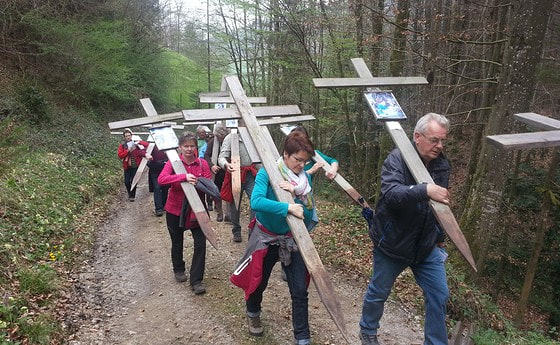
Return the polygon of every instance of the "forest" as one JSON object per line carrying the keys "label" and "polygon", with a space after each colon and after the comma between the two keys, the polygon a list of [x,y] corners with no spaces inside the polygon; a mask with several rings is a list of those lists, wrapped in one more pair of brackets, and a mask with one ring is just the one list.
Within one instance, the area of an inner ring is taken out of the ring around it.
{"label": "forest", "polygon": [[[238,75],[248,96],[266,96],[270,105],[297,104],[305,114],[313,114],[317,120],[305,124],[317,148],[339,159],[344,177],[374,206],[378,197],[381,165],[394,144],[381,123],[376,122],[362,100],[362,89],[315,89],[312,78],[357,77],[349,59],[363,57],[374,77],[425,76],[430,84],[422,86],[395,86],[391,88],[408,118],[403,124],[410,137],[416,119],[430,111],[447,116],[452,124],[445,152],[451,163],[451,208],[473,252],[478,270],[475,274],[450,243],[451,256],[447,266],[451,297],[448,307],[449,329],[459,320],[476,325],[474,344],[557,344],[560,339],[560,194],[559,150],[553,147],[505,151],[489,144],[485,136],[535,131],[514,119],[514,114],[532,112],[560,120],[560,2],[541,0],[200,0],[5,0],[0,3],[0,202],[0,344],[61,344],[73,330],[60,326],[63,313],[59,307],[71,283],[65,279],[74,264],[84,259],[95,238],[96,224],[109,213],[103,201],[120,186],[122,175],[113,149],[117,139],[109,134],[107,122],[143,116],[138,100],[148,96],[161,112],[200,108],[198,93],[219,90],[222,75]],[[350,249],[358,243],[364,247],[341,259],[329,243],[317,244],[320,255],[329,264],[360,272],[367,278],[371,272],[371,251],[366,226],[357,209],[325,179],[318,179],[319,196],[341,210],[326,217],[330,227],[357,229],[335,239],[338,248]],[[418,293],[406,288],[397,297],[421,311]]]}

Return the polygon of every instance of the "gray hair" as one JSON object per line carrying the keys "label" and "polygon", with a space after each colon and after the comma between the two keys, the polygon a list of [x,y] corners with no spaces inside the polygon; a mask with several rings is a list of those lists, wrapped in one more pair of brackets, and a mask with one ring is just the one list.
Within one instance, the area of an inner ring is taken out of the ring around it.
{"label": "gray hair", "polygon": [[197,133],[200,130],[202,130],[207,133],[210,133],[211,131],[208,126],[200,125],[196,128]]}
{"label": "gray hair", "polygon": [[229,132],[229,131],[225,126],[223,123],[219,123],[214,126],[214,132],[213,130],[214,135],[221,135],[226,136]]}
{"label": "gray hair", "polygon": [[448,131],[450,126],[449,121],[445,116],[435,113],[427,113],[418,120],[414,129],[414,133],[425,133],[430,122],[435,122],[439,125],[444,128]]}

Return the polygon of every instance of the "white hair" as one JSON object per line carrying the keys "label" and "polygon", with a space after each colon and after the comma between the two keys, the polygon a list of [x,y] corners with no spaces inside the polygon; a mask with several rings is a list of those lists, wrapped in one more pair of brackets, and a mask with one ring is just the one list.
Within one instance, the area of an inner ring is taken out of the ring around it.
{"label": "white hair", "polygon": [[414,133],[420,133],[424,134],[427,130],[427,128],[430,122],[435,122],[448,131],[450,126],[449,121],[445,116],[435,113],[427,113],[418,120],[414,129]]}
{"label": "white hair", "polygon": [[208,126],[200,125],[199,125],[196,130],[198,132],[200,130],[202,130],[207,133],[211,133],[211,131]]}

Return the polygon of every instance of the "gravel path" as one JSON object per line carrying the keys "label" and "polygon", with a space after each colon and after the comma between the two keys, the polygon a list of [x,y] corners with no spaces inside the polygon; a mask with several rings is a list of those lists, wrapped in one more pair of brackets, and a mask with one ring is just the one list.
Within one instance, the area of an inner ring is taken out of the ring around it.
{"label": "gravel path", "polygon": [[[244,243],[231,242],[231,224],[213,222],[219,238],[219,251],[208,245],[205,278],[207,293],[201,296],[194,296],[187,283],[176,283],[173,278],[169,253],[170,243],[164,217],[154,217],[152,196],[147,190],[147,185],[140,183],[136,202],[126,202],[124,197],[114,204],[114,212],[99,230],[95,247],[90,259],[76,272],[74,289],[77,293],[76,304],[72,314],[67,317],[67,325],[74,331],[68,343],[72,345],[99,344],[142,344],[146,345],[181,344],[292,344],[290,301],[287,285],[280,278],[279,263],[275,268],[264,297],[262,317],[266,335],[258,339],[248,336],[245,321],[243,291],[231,285],[228,278],[245,247],[246,231],[243,229]],[[396,302],[390,301],[386,305],[380,338],[384,345],[422,344],[422,330],[415,315],[409,313]],[[347,328],[353,344],[360,344],[357,335],[363,295],[367,282],[329,269],[346,318]],[[313,344],[345,344],[343,339],[319,299],[315,287],[310,285],[310,323]],[[186,232],[185,259],[188,267],[192,253],[192,237]],[[211,211],[211,218],[215,220],[215,214]]]}

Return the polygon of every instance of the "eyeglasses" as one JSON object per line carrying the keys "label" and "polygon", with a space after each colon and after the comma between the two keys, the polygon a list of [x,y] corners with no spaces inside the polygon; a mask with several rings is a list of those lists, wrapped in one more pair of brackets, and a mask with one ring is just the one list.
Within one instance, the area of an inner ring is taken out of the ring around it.
{"label": "eyeglasses", "polygon": [[423,136],[433,145],[436,145],[440,143],[441,141],[442,146],[444,145],[447,139],[443,138],[432,137],[428,137],[424,134],[422,133],[419,133]]}

